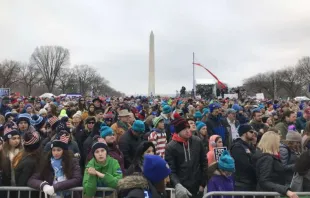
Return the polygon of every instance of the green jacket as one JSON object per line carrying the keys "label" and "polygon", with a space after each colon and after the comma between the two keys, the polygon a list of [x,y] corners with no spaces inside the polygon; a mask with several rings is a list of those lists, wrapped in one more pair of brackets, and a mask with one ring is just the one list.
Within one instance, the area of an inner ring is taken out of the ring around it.
{"label": "green jacket", "polygon": [[279,130],[280,130],[281,134],[281,138],[282,140],[284,139],[285,141],[286,137],[286,136],[288,132],[288,128],[289,124],[287,122],[283,121],[275,125],[275,128]]}
{"label": "green jacket", "polygon": [[[91,197],[95,195],[96,193],[97,187],[105,187],[116,188],[119,180],[122,178],[122,172],[119,164],[117,160],[114,159],[107,155],[106,164],[104,165],[97,163],[97,162],[94,157],[90,160],[86,167],[84,174],[83,183],[84,195]],[[89,168],[91,167],[95,168],[95,170],[106,175],[102,178],[100,178],[96,176],[88,174],[87,169],[88,168]]]}

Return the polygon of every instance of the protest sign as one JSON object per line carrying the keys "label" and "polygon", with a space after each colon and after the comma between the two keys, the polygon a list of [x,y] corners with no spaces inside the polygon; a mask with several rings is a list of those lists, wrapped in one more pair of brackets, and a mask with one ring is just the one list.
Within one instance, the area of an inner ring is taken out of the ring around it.
{"label": "protest sign", "polygon": [[214,152],[215,160],[218,161],[224,151],[227,150],[227,147],[216,147],[218,148],[214,148]]}

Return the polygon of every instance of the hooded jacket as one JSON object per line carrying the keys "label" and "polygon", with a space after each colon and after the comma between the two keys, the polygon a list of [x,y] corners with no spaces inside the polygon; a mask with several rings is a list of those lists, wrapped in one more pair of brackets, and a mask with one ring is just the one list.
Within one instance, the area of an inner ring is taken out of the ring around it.
{"label": "hooded jacket", "polygon": [[197,194],[200,185],[205,187],[207,165],[206,154],[205,149],[203,145],[201,140],[196,136],[192,136],[187,142],[182,141],[174,137],[179,135],[175,134],[174,135],[171,142],[167,146],[165,154],[165,159],[168,163],[171,170],[171,182],[173,187],[179,183],[181,184],[188,190],[193,194]]}
{"label": "hooded jacket", "polygon": [[158,198],[162,198],[167,197],[163,194],[158,193],[154,186],[147,179],[141,175],[131,175],[119,180],[118,185],[118,197],[121,198],[125,198],[123,197],[130,198],[143,198],[147,197]]}
{"label": "hooded jacket", "polygon": [[[117,186],[118,181],[122,178],[122,172],[119,164],[118,161],[107,155],[106,162],[103,166],[103,164],[98,164],[94,157],[88,164],[87,164],[84,175],[83,184],[84,191],[84,195],[90,197],[95,196],[97,187],[105,187],[116,188]],[[88,174],[87,169],[91,167],[93,168],[97,171],[106,175],[102,178],[100,178],[96,176]]]}
{"label": "hooded jacket", "polygon": [[228,146],[229,136],[229,134],[227,129],[225,126],[224,122],[221,118],[220,116],[215,117],[215,116],[211,114],[210,113],[206,122],[206,123],[208,130],[208,134],[210,138],[213,135],[217,135],[221,136],[222,139],[225,146]]}
{"label": "hooded jacket", "polygon": [[280,157],[282,164],[284,167],[285,172],[284,174],[287,186],[288,184],[289,186],[291,182],[293,177],[294,171],[295,163],[298,158],[298,157],[295,152],[290,149],[287,145],[281,143],[280,146]]}
{"label": "hooded jacket", "polygon": [[217,148],[215,147],[217,146],[212,143],[213,141],[216,145],[215,141],[216,138],[221,137],[218,135],[212,135],[209,140],[209,152],[207,153],[208,165],[210,165],[214,163],[215,162],[216,162],[214,154],[214,148]]}

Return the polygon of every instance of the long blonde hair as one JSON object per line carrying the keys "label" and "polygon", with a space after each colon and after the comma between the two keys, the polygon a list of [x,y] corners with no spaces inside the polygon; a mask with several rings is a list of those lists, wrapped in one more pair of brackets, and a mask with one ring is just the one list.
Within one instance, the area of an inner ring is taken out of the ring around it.
{"label": "long blonde hair", "polygon": [[276,133],[272,131],[265,132],[261,139],[257,147],[264,153],[268,153],[274,155],[279,153],[280,143],[280,136]]}

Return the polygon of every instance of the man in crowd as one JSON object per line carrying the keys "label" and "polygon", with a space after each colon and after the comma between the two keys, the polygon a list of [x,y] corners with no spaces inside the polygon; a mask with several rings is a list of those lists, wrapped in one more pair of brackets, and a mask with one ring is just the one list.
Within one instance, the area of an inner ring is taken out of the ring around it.
{"label": "man in crowd", "polygon": [[255,148],[251,145],[252,140],[253,142],[254,134],[254,129],[251,125],[245,124],[244,125],[240,125],[238,129],[238,133],[240,137],[234,143],[231,148],[231,154],[235,161],[236,171],[234,176],[235,180],[235,191],[255,191],[256,189],[256,180],[255,167],[253,166],[252,157],[255,152]]}
{"label": "man in crowd", "polygon": [[303,116],[298,118],[297,117],[296,124],[296,130],[300,132],[303,132],[301,131],[305,130],[306,126],[306,122],[310,120],[310,107],[309,107],[305,109],[303,113]]}
{"label": "man in crowd", "polygon": [[176,197],[181,198],[201,198],[204,188],[206,180],[206,171],[207,167],[206,152],[201,140],[197,137],[192,135],[191,131],[190,131],[188,122],[180,116],[174,116],[175,118],[172,122],[175,128],[175,132],[170,143],[167,144],[165,159],[168,163],[171,169],[171,183],[176,190]]}

